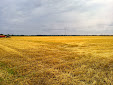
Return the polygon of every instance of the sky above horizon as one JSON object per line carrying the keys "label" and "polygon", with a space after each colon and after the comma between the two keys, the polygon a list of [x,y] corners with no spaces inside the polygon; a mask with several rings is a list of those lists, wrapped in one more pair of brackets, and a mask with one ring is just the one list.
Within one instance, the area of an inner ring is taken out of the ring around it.
{"label": "sky above horizon", "polygon": [[113,0],[1,0],[0,5],[0,34],[19,34],[32,35],[30,34],[38,35],[42,34],[43,35],[60,35],[64,34],[71,35],[77,35],[98,34],[109,34],[109,35],[113,34]]}

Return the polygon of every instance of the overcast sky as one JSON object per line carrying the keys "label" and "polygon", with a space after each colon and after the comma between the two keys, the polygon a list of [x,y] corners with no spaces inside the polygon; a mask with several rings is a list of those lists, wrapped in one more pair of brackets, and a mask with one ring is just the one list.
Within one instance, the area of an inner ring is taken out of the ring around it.
{"label": "overcast sky", "polygon": [[76,34],[74,35],[81,34],[113,34],[113,0],[0,0],[0,33],[9,34],[57,34]]}

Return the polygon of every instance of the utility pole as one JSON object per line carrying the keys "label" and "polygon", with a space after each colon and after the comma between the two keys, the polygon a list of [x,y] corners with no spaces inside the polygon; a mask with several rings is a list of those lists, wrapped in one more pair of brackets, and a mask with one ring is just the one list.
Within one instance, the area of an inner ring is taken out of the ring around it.
{"label": "utility pole", "polygon": [[47,29],[50,30],[64,30],[64,35],[67,35],[67,31],[66,27],[63,29]]}
{"label": "utility pole", "polygon": [[65,30],[65,35],[67,35],[67,30],[65,26],[64,32]]}

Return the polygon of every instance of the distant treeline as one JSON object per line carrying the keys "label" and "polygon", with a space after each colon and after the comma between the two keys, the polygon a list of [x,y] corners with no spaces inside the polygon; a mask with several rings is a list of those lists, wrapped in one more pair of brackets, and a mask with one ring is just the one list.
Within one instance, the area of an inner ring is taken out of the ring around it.
{"label": "distant treeline", "polygon": [[[113,35],[13,35],[7,34],[10,36],[113,36]],[[0,34],[0,35],[4,35],[2,34]]]}

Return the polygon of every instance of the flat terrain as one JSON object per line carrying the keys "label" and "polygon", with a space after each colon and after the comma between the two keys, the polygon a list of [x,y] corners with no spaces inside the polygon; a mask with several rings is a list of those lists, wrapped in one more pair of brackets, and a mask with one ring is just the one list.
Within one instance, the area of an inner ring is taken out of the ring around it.
{"label": "flat terrain", "polygon": [[47,37],[49,36],[32,37],[28,36],[30,37],[18,37],[4,38],[0,38],[0,85],[113,85],[113,36],[53,36]]}

